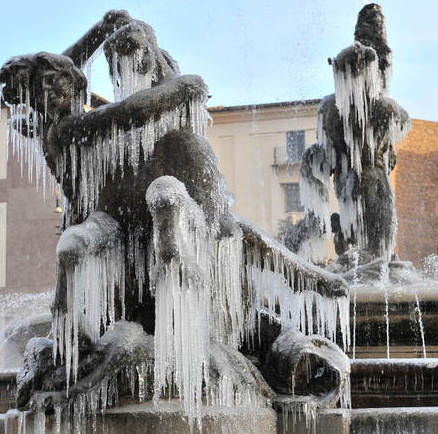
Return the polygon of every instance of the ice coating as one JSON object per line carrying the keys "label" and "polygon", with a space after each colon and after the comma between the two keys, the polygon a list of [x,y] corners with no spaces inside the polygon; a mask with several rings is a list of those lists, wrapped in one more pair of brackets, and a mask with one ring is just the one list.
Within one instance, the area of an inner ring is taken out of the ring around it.
{"label": "ice coating", "polygon": [[[208,280],[208,235],[205,219],[200,209],[188,195],[183,184],[171,177],[160,177],[149,186],[147,193],[147,202],[153,218],[154,230],[149,272],[153,277],[151,290],[155,295],[156,303],[155,350],[154,392],[156,401],[174,382],[182,400],[185,411],[190,420],[199,416],[202,404],[202,385],[204,380],[208,385],[209,333],[209,318],[210,286]],[[185,314],[190,311],[190,315]]]}
{"label": "ice coating", "polygon": [[[124,288],[125,282],[124,249],[119,239],[119,226],[116,221],[107,216],[97,213],[81,225],[71,227],[64,232],[57,247],[57,253],[59,260],[58,282],[61,278],[65,286],[65,298],[61,302],[59,291],[55,300],[53,316],[52,331],[54,339],[53,351],[55,362],[59,353],[61,362],[65,362],[67,391],[70,383],[70,374],[76,382],[79,357],[79,334],[83,333],[93,342],[97,342],[101,335],[101,329],[105,330],[115,323],[115,301],[117,291],[122,307],[121,317],[124,318]],[[70,247],[78,238],[82,239],[82,248],[84,252],[73,251]],[[105,234],[106,240],[102,240],[102,234]]]}
{"label": "ice coating", "polygon": [[[350,362],[347,356],[334,344],[328,340],[319,336],[312,335],[306,336],[299,332],[291,330],[282,333],[273,344],[265,362],[265,371],[267,376],[274,378],[274,387],[279,394],[274,400],[274,406],[283,413],[283,423],[286,428],[290,414],[292,414],[292,425],[304,415],[307,428],[315,427],[317,409],[335,407],[339,404],[343,408],[351,408],[350,387]],[[276,371],[284,371],[289,373],[287,382],[275,381]]]}
{"label": "ice coating", "polygon": [[[308,334],[317,333],[335,341],[337,325],[339,321],[343,340],[344,349],[348,349],[350,344],[349,315],[349,296],[344,284],[343,280],[312,266],[256,228],[240,217],[239,223],[245,235],[244,254],[245,271],[243,284],[247,285],[253,306],[248,313],[248,327],[250,331],[254,329],[258,323],[260,311],[267,309],[267,313],[272,317],[278,317],[282,327],[296,329]],[[278,306],[280,314],[275,313]],[[315,310],[316,318],[312,317]]]}
{"label": "ice coating", "polygon": [[[370,160],[374,161],[375,146],[373,132],[369,125],[369,121],[375,101],[380,97],[382,89],[378,66],[378,59],[375,50],[371,47],[367,47],[356,41],[352,46],[342,51],[333,61],[336,103],[340,115],[343,121],[344,139],[350,151],[350,165],[356,173],[360,176],[362,169],[362,149],[367,143],[370,156]],[[355,135],[356,126],[361,133]]]}
{"label": "ice coating", "polygon": [[[155,294],[156,306],[154,388],[156,401],[175,383],[189,419],[197,418],[200,423],[203,383],[209,388],[209,374],[210,342],[225,343],[237,350],[244,335],[244,319],[242,309],[242,294],[240,281],[241,269],[240,265],[242,239],[240,231],[216,241],[207,226],[203,212],[188,194],[183,184],[172,177],[159,177],[151,184],[147,192],[147,202],[153,218],[154,228],[153,247],[149,253],[149,274],[152,278],[151,292]],[[226,406],[236,405],[233,389],[241,386],[230,378],[220,376],[220,382],[208,393],[213,402]]]}
{"label": "ice coating", "polygon": [[[249,224],[236,220],[229,210],[224,180],[217,167],[217,160],[205,138],[207,88],[198,76],[179,76],[177,65],[169,55],[158,47],[149,27],[119,12],[120,21],[103,37],[106,18],[81,39],[77,48],[69,49],[75,63],[62,56],[44,54],[45,65],[40,57],[27,56],[8,62],[0,73],[8,103],[22,105],[16,90],[14,70],[20,67],[36,86],[34,91],[26,80],[18,80],[23,89],[29,89],[26,106],[38,113],[43,133],[41,142],[47,164],[67,195],[70,217],[57,249],[58,271],[52,330],[55,341],[44,340],[34,341],[27,352],[26,367],[19,381],[20,408],[32,401],[43,431],[44,413],[51,401],[60,427],[65,411],[72,416],[76,431],[83,431],[81,424],[89,413],[93,422],[97,410],[117,401],[127,388],[140,401],[153,397],[158,406],[163,397],[178,395],[191,426],[201,423],[203,395],[208,403],[225,407],[266,405],[271,392],[255,365],[243,355],[245,341],[254,340],[262,311],[267,311],[271,320],[268,329],[276,321],[278,304],[283,329],[296,328],[308,333],[319,333],[334,340],[338,321],[342,332],[344,348],[348,348],[348,291],[343,280],[302,260]],[[86,79],[76,66],[88,42],[95,48],[85,55],[91,65],[94,50],[103,45],[113,79],[117,101],[83,113]],[[48,381],[43,397],[34,376]],[[64,72],[70,72],[71,83],[65,84]],[[47,77],[56,77],[55,84],[48,85]]]}
{"label": "ice coating", "polygon": [[143,126],[137,127],[132,126],[128,131],[118,127],[116,119],[107,133],[103,135],[97,133],[93,141],[93,146],[84,146],[80,143],[72,143],[69,147],[69,157],[65,154],[60,158],[58,165],[60,174],[65,173],[67,161],[71,164],[72,177],[71,182],[74,190],[79,183],[78,200],[79,213],[86,215],[94,211],[99,201],[99,193],[105,185],[108,176],[114,177],[118,169],[123,173],[125,162],[131,167],[135,174],[153,152],[155,143],[170,131],[190,128],[196,133],[204,135],[207,119],[206,109],[202,100],[197,100],[188,104],[182,104],[171,111],[161,114],[157,120],[150,119]]}
{"label": "ice coating", "polygon": [[342,234],[347,245],[357,246],[361,250],[367,251],[376,257],[383,257],[390,260],[395,248],[396,218],[394,208],[394,199],[389,176],[395,165],[395,150],[398,142],[405,137],[410,127],[409,116],[396,102],[387,97],[391,66],[391,51],[387,45],[384,19],[379,6],[372,4],[364,7],[359,15],[353,44],[328,61],[333,66],[335,93],[322,99],[318,112],[318,124],[317,128],[318,144],[312,146],[304,155],[300,176],[301,198],[307,212],[313,212],[321,219],[321,223],[327,222],[327,216],[329,211],[326,190],[329,186],[329,179],[332,174],[338,204]]}

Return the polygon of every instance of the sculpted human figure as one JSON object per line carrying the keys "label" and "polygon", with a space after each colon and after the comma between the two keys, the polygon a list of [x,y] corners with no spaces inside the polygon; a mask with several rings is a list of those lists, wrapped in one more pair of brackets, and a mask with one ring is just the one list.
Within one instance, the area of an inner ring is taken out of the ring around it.
{"label": "sculpted human figure", "polygon": [[[314,211],[326,227],[330,226],[327,195],[320,185],[328,185],[332,174],[339,207],[340,227],[344,238],[368,257],[390,260],[394,252],[396,225],[395,206],[389,176],[395,165],[396,159],[394,148],[397,142],[405,136],[410,126],[409,116],[396,102],[387,96],[391,69],[391,51],[387,44],[384,18],[379,5],[369,4],[360,11],[355,31],[355,42],[329,61],[333,66],[336,93],[321,100],[318,116],[318,144],[307,150],[303,158],[303,167],[301,172],[302,184],[310,193],[305,205],[309,211]],[[326,201],[326,207],[313,205]]]}
{"label": "sculpted human figure", "polygon": [[[227,390],[234,390],[228,404],[238,404],[238,396],[272,397],[273,392],[258,370],[242,353],[259,358],[257,364],[274,386],[282,381],[276,375],[277,369],[264,361],[281,359],[275,353],[283,354],[296,369],[300,356],[290,354],[284,345],[272,346],[282,329],[285,334],[290,321],[299,321],[295,326],[310,334],[317,328],[321,334],[334,338],[333,322],[326,321],[328,312],[335,312],[334,327],[338,311],[346,312],[348,291],[343,280],[302,261],[248,223],[231,214],[224,180],[217,167],[217,160],[205,137],[207,88],[199,76],[180,75],[176,62],[158,46],[152,29],[144,23],[133,19],[124,11],[111,11],[63,55],[40,53],[12,58],[0,70],[4,99],[12,109],[11,125],[26,137],[17,138],[19,146],[25,146],[27,138],[39,142],[47,164],[66,197],[65,228],[57,247],[57,283],[53,307],[52,340],[31,340],[28,345],[25,366],[19,377],[19,407],[25,407],[31,398],[43,409],[54,407],[64,400],[108,384],[108,377],[114,379],[130,366],[137,366],[139,392],[144,377],[154,374],[154,398],[158,399],[174,382],[189,416],[198,416],[204,388],[215,399]],[[83,111],[87,82],[81,68],[101,44],[109,64],[116,101],[87,112]],[[303,298],[302,309],[312,310],[317,302],[327,309],[308,322],[293,317],[287,293],[294,297]],[[267,304],[263,284],[277,278],[275,289],[281,291],[267,307],[267,315],[273,317],[282,309],[282,316],[276,324],[265,320],[261,310]],[[342,363],[333,362],[332,367],[340,373],[336,378],[341,382],[348,373]],[[260,332],[260,345],[250,345],[255,339],[257,321],[267,322]],[[341,324],[346,346],[348,328],[344,317]],[[337,392],[330,396],[339,399],[340,387],[331,383]],[[341,351],[334,345],[327,344],[333,354]],[[276,305],[279,299],[285,300],[285,308]],[[208,371],[213,382],[207,384]]]}

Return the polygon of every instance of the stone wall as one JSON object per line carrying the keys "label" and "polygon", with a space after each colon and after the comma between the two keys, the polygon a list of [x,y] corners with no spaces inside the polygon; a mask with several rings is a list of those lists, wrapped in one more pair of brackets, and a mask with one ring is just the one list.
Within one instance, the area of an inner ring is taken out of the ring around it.
{"label": "stone wall", "polygon": [[413,119],[412,128],[407,137],[399,146],[397,154],[397,163],[394,176],[395,186],[396,206],[398,218],[397,252],[401,259],[412,261],[415,266],[420,266],[422,258],[433,253],[438,253],[438,122],[433,122]]}

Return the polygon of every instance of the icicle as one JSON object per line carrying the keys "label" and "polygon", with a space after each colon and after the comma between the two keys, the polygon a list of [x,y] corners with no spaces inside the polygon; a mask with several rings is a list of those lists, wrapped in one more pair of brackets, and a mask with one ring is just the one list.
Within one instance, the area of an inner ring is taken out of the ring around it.
{"label": "icicle", "polygon": [[89,109],[91,106],[91,80],[92,66],[95,60],[100,56],[103,51],[103,47],[104,43],[103,42],[89,58],[83,67],[86,71],[87,87],[86,95],[87,93],[86,104]]}
{"label": "icicle", "polygon": [[[23,88],[19,85],[19,104],[8,105],[11,115],[7,127],[7,134],[6,159],[10,158],[8,149],[10,141],[12,144],[12,155],[16,155],[20,165],[21,174],[23,177],[24,171],[24,164],[27,163],[27,177],[30,184],[34,184],[38,192],[42,179],[42,185],[43,195],[45,198],[45,191],[46,177],[55,182],[52,174],[48,171],[42,147],[41,139],[43,132],[43,117],[36,110],[31,107],[30,102],[31,95],[28,88],[24,88],[24,104],[23,101]],[[26,135],[23,135],[24,130]]]}
{"label": "icicle", "polygon": [[356,249],[353,253],[353,283],[352,287],[353,291],[353,341],[352,358],[355,359],[356,353],[356,331],[357,311],[356,313],[357,307],[357,295],[358,275],[359,253]]}
{"label": "icicle", "polygon": [[[349,297],[341,297],[333,299],[322,296],[316,292],[316,280],[310,276],[306,277],[298,270],[294,264],[283,259],[273,250],[271,255],[265,253],[263,258],[264,264],[262,268],[261,251],[254,245],[247,249],[243,261],[247,264],[244,279],[247,283],[249,291],[253,298],[252,303],[254,311],[249,314],[250,329],[254,330],[258,312],[264,312],[272,319],[278,320],[284,329],[293,328],[308,334],[318,333],[334,341],[336,337],[337,322],[339,318],[344,347],[347,350],[350,344],[349,315]],[[277,315],[277,307],[281,313]]]}
{"label": "icicle", "polygon": [[244,320],[242,308],[241,273],[242,241],[242,233],[239,231],[230,237],[223,238],[219,241],[215,242],[215,249],[212,261],[212,270],[214,290],[212,293],[211,304],[212,325],[211,329],[213,333],[212,338],[215,342],[227,344],[237,349],[244,335]]}
{"label": "icicle", "polygon": [[115,322],[114,306],[115,300],[115,287],[118,286],[122,310],[122,318],[124,310],[124,287],[125,283],[124,254],[124,249],[120,240],[95,255],[87,256],[78,264],[68,266],[66,271],[67,289],[67,308],[66,313],[59,311],[54,312],[52,330],[54,338],[54,357],[56,361],[56,350],[59,354],[61,361],[65,359],[67,380],[67,391],[69,386],[71,371],[75,382],[77,374],[79,352],[78,343],[78,334],[81,329],[93,342],[97,341],[101,334],[101,329],[105,330]]}
{"label": "icicle", "polygon": [[132,54],[119,56],[116,51],[113,52],[112,61],[112,77],[114,96],[116,102],[120,101],[140,90],[152,88],[152,71],[147,74],[144,74],[138,71],[142,69],[141,62],[142,58],[142,54],[140,50],[135,50]]}
{"label": "icicle", "polygon": [[[373,48],[364,45],[356,41],[353,45],[340,53],[335,59],[333,64],[336,98],[336,105],[343,121],[344,133],[344,139],[350,151],[351,166],[359,176],[362,170],[362,150],[364,143],[367,143],[372,162],[376,146],[373,134],[373,129],[369,127],[368,121],[371,115],[372,106],[382,93],[382,82],[378,66],[378,57]],[[358,59],[356,68],[362,68],[358,71],[352,71],[351,65],[345,59],[350,51],[354,51]],[[361,136],[356,137],[354,132],[356,125],[361,132]]]}
{"label": "icicle", "polygon": [[[208,383],[209,347],[210,331],[209,304],[211,300],[211,294],[209,253],[211,248],[204,216],[198,205],[189,197],[184,185],[172,177],[161,177],[154,181],[149,188],[146,197],[154,221],[153,245],[150,254],[149,276],[151,276],[151,291],[155,296],[156,323],[155,331],[154,399],[157,403],[161,395],[174,384],[178,390],[183,407],[191,426],[195,418],[200,428],[201,420],[202,392],[203,382]],[[168,200],[175,210],[171,225],[178,256],[165,263],[161,258],[160,253],[163,246],[160,241],[160,206]]]}

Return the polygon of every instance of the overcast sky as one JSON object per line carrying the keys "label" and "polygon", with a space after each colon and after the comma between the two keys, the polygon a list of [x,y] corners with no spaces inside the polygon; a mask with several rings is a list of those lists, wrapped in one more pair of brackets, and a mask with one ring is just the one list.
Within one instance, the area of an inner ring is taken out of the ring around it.
{"label": "overcast sky", "polygon": [[[362,0],[162,0],[81,0],[67,1],[51,0],[9,2],[2,3],[2,22],[0,26],[0,64],[14,55],[40,51],[59,53],[74,42],[110,9],[127,9],[134,18],[144,20],[154,28],[161,47],[167,49],[179,63],[182,72],[201,75],[209,87],[212,97],[208,105],[228,105],[262,103],[301,99],[318,98],[333,92],[333,76],[326,59],[352,43],[355,23],[359,10],[366,2]],[[393,50],[393,78],[389,93],[415,118],[438,121],[438,0],[382,0],[380,4],[386,17],[389,44]],[[103,56],[93,67],[92,90],[108,98],[112,96]]]}

